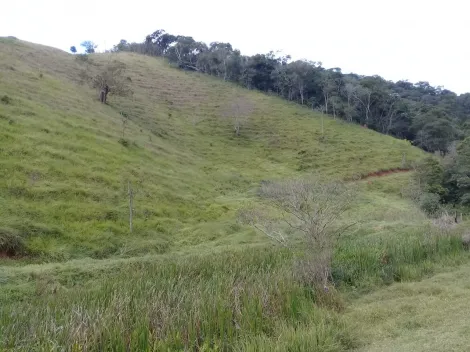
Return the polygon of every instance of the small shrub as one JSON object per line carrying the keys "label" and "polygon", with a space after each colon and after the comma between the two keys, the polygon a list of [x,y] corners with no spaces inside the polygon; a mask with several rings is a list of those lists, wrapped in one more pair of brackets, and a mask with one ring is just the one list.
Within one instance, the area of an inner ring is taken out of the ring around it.
{"label": "small shrub", "polygon": [[92,87],[100,90],[107,86],[108,86],[110,95],[125,97],[123,96],[131,96],[133,93],[128,84],[128,81],[124,78],[123,74],[126,69],[126,65],[123,63],[116,60],[106,65],[101,69],[99,73],[92,77],[90,82]]}
{"label": "small shrub", "polygon": [[12,100],[8,95],[3,95],[1,99],[0,97],[0,101],[5,104],[11,104]]}
{"label": "small shrub", "polygon": [[79,62],[84,63],[91,62],[91,60],[90,60],[88,55],[86,54],[77,54],[76,56],[75,54],[75,59]]}
{"label": "small shrub", "polygon": [[432,216],[437,214],[440,209],[440,197],[438,194],[432,193],[424,193],[420,196],[419,201],[419,205],[420,207],[427,215]]}
{"label": "small shrub", "polygon": [[8,256],[15,256],[26,252],[26,247],[23,239],[18,232],[12,229],[4,228],[0,228],[0,252]]}
{"label": "small shrub", "polygon": [[124,138],[120,138],[118,142],[123,146],[127,148],[127,146],[128,148],[130,144],[129,140],[128,140]]}
{"label": "small shrub", "polygon": [[470,250],[470,232],[469,234],[468,232],[463,235],[462,236],[462,245],[465,250]]}
{"label": "small shrub", "polygon": [[445,211],[433,220],[433,225],[435,226],[444,232],[452,229],[456,227],[457,223],[456,224],[456,219],[455,217],[450,215],[446,212]]}
{"label": "small shrub", "polygon": [[415,179],[424,191],[429,193],[433,193],[437,195],[442,196],[447,192],[442,185],[444,174],[444,170],[442,166],[436,158],[428,157],[423,160],[416,166],[416,170]]}
{"label": "small shrub", "polygon": [[[338,221],[350,206],[354,197],[351,188],[340,182],[324,183],[315,178],[276,182],[263,181],[259,190],[258,195],[271,203],[284,220],[290,229],[301,233],[304,244],[304,255],[299,258],[299,264],[296,271],[298,278],[304,285],[328,292],[328,288],[331,283],[331,267],[334,249],[340,236],[345,229],[353,225],[341,226]],[[252,226],[257,230],[285,247],[292,248],[295,241],[280,223],[279,216],[260,208],[247,208],[239,211],[239,221]]]}
{"label": "small shrub", "polygon": [[119,213],[115,210],[109,210],[107,211],[106,211],[103,217],[104,217],[104,220],[117,221],[119,218]]}

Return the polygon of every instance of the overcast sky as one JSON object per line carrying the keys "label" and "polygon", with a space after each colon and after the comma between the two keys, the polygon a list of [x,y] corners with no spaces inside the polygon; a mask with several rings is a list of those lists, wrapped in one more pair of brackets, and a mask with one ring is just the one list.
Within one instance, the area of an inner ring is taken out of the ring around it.
{"label": "overcast sky", "polygon": [[146,35],[161,28],[171,33],[193,36],[195,40],[207,42],[218,41],[229,42],[244,54],[266,53],[271,50],[280,50],[296,59],[304,58],[322,62],[325,68],[340,67],[343,71],[368,75],[377,74],[389,80],[407,79],[413,82],[425,80],[434,85],[441,85],[458,93],[470,92],[470,22],[469,18],[470,5],[464,0],[339,0],[335,1],[299,0],[286,1],[244,0],[226,1],[204,0],[134,0],[130,1],[102,0],[11,0],[1,4],[0,36],[12,35],[24,40],[52,46],[66,50],[72,45],[78,46],[82,40],[92,40],[99,44],[99,50],[109,49],[121,39],[132,41],[143,41]]}

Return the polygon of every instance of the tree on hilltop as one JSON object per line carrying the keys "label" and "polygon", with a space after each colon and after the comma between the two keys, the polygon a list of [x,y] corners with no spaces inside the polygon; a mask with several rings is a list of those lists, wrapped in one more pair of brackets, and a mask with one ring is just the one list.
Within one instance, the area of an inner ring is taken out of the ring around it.
{"label": "tree on hilltop", "polygon": [[85,48],[85,52],[88,54],[90,54],[95,53],[95,49],[99,46],[92,41],[86,40],[87,41],[83,41],[80,45]]}

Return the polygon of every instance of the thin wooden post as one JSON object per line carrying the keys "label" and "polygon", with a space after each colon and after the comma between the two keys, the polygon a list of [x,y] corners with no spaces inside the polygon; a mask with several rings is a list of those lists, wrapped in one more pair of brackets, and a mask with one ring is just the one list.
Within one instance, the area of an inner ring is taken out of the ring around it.
{"label": "thin wooden post", "polygon": [[133,192],[130,183],[130,181],[128,181],[128,186],[129,204],[129,221],[130,233],[134,232],[133,231]]}
{"label": "thin wooden post", "polygon": [[324,135],[324,123],[323,114],[322,112],[321,119],[321,132],[323,138]]}

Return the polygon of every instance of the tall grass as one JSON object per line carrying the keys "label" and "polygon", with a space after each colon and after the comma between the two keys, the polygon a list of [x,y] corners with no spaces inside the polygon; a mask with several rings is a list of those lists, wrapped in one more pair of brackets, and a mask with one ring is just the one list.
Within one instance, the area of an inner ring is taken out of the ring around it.
{"label": "tall grass", "polygon": [[358,288],[369,288],[377,285],[388,284],[397,281],[404,281],[418,279],[427,274],[431,273],[436,262],[458,262],[464,254],[461,237],[458,231],[450,233],[444,233],[430,227],[424,227],[405,234],[395,237],[373,241],[369,238],[365,240],[354,239],[341,242],[336,254],[333,272],[334,279],[340,285]]}
{"label": "tall grass", "polygon": [[95,287],[58,291],[48,294],[39,294],[27,302],[12,302],[2,309],[0,331],[4,348],[26,351],[34,350],[38,346],[47,351],[69,350],[86,351],[124,351],[233,350],[244,344],[250,345],[275,338],[282,331],[295,339],[295,329],[312,327],[312,334],[309,338],[315,341],[316,351],[339,350],[350,342],[336,315],[319,309],[314,304],[313,292],[294,281],[288,266],[291,257],[283,251],[252,251],[216,258],[206,257],[161,264],[131,265],[119,274],[97,283]]}
{"label": "tall grass", "polygon": [[[325,301],[324,292],[316,292],[296,280],[292,270],[295,259],[290,252],[273,247],[226,253],[220,256],[197,256],[178,258],[162,263],[129,263],[115,273],[111,270],[100,278],[91,279],[78,285],[49,288],[38,287],[34,295],[24,298],[22,302],[12,300],[3,306],[0,317],[0,334],[3,348],[20,351],[32,351],[38,348],[50,351],[68,350],[77,351],[168,351],[190,350],[213,351],[304,351],[341,351],[355,346],[356,337],[349,334],[350,329],[341,318],[341,314],[331,309],[331,303],[337,308],[341,299],[336,291],[329,292],[330,299]],[[458,235],[444,235],[428,232],[417,234],[410,234],[409,238],[397,238],[368,245],[343,242],[337,251],[333,271],[334,279],[338,286],[370,288],[396,281],[416,279],[429,273],[447,258],[462,259],[464,254]]]}

